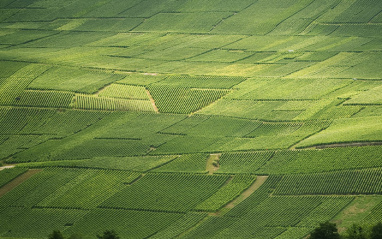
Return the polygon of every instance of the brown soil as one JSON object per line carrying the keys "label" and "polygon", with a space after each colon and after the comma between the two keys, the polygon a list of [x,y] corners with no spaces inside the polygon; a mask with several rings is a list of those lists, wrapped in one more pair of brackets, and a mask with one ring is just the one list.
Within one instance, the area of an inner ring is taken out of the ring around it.
{"label": "brown soil", "polygon": [[159,111],[151,94],[149,91],[149,90],[146,89],[146,92],[149,97],[151,103],[155,112],[158,113],[159,113]]}
{"label": "brown soil", "polygon": [[257,177],[254,183],[238,197],[234,200],[225,206],[225,208],[231,209],[243,201],[247,198],[254,192],[267,180],[268,176],[257,176]]}
{"label": "brown soil", "polygon": [[34,175],[38,173],[43,170],[37,169],[32,169],[30,170],[29,170],[23,174],[17,177],[11,181],[7,184],[0,188],[0,197],[1,197],[11,190],[19,185]]}

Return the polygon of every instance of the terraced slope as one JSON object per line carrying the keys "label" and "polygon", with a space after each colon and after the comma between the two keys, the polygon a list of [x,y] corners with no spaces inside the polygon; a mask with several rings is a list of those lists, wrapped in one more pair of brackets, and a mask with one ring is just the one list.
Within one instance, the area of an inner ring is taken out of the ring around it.
{"label": "terraced slope", "polygon": [[[78,232],[88,239],[107,229],[114,229],[123,238],[304,238],[320,221],[333,220],[343,229],[354,223],[374,223],[382,220],[382,173],[382,2],[378,0],[209,0],[68,0],[1,0],[0,5],[0,160],[4,164],[17,164],[16,168],[0,170],[0,238],[45,238],[53,229],[59,229],[67,236]],[[29,173],[27,169],[43,169]]]}

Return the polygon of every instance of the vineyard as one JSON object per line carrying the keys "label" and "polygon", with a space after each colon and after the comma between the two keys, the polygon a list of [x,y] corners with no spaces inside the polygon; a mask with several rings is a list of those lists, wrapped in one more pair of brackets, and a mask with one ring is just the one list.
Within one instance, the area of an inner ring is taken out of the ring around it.
{"label": "vineyard", "polygon": [[85,239],[90,239],[106,230],[115,230],[121,238],[190,238],[216,238],[305,239],[319,223],[328,221],[337,223],[341,234],[354,223],[367,226],[382,222],[382,2],[377,0],[210,0],[105,0],[101,1],[81,0],[60,1],[52,0],[1,0],[0,9],[0,239],[44,239],[54,230],[60,230],[66,238],[77,233]]}

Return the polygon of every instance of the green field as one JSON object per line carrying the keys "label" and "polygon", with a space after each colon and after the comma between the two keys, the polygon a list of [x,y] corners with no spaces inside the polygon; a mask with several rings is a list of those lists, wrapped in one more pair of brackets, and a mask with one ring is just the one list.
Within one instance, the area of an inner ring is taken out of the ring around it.
{"label": "green field", "polygon": [[214,238],[303,239],[323,221],[336,222],[342,233],[354,223],[369,226],[382,220],[382,2],[378,0],[181,0],[69,0],[0,0],[0,239],[45,239],[54,230],[60,230],[66,238],[73,234],[81,234],[84,239],[92,238],[106,230],[114,230],[123,238]]}

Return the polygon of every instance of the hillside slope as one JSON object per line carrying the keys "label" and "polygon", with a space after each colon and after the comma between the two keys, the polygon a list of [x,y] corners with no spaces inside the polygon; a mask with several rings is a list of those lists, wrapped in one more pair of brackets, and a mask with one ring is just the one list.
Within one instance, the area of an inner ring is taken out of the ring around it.
{"label": "hillside slope", "polygon": [[382,43],[382,2],[377,0],[211,0],[207,2],[202,0],[1,0],[0,5],[0,162],[18,166],[0,171],[0,221],[0,238],[44,238],[56,228],[68,236],[79,232],[89,239],[107,229],[114,229],[124,238],[304,238],[320,221],[333,220],[343,229],[353,223],[370,224],[382,220]]}

